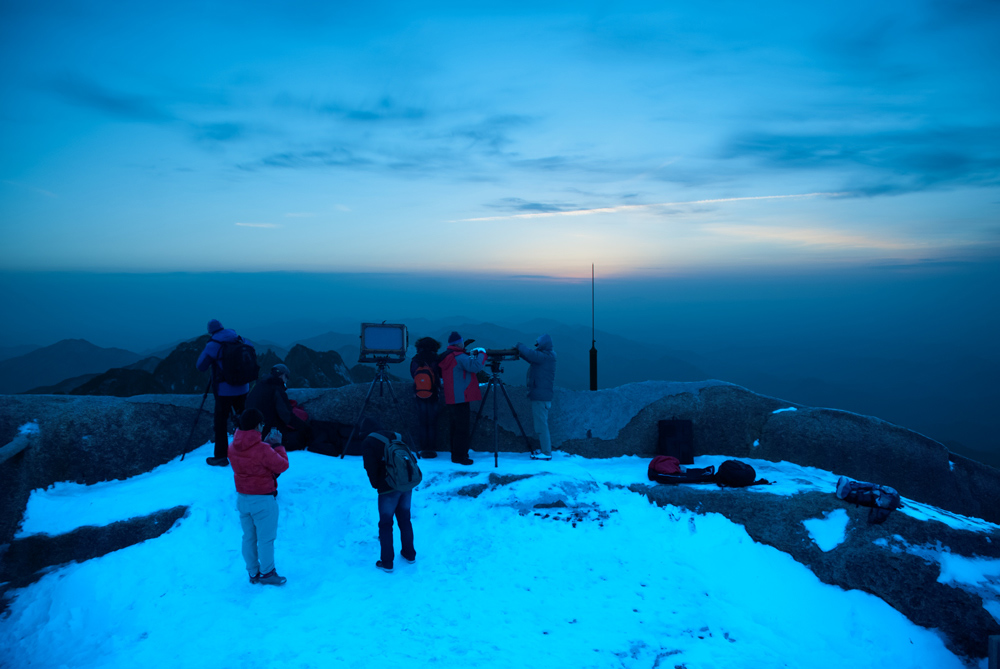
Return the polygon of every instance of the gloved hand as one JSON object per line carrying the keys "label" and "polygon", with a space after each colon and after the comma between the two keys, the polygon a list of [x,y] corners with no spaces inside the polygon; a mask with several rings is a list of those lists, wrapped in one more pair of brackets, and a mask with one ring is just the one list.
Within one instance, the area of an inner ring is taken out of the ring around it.
{"label": "gloved hand", "polygon": [[472,354],[477,357],[481,354],[485,357],[486,352],[484,348],[480,347],[476,347],[471,350]]}

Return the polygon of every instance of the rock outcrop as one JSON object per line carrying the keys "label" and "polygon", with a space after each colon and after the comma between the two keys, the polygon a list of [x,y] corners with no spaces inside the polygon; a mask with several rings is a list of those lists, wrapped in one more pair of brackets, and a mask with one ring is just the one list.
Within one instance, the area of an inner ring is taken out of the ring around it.
{"label": "rock outcrop", "polygon": [[318,352],[301,345],[296,345],[289,352],[284,361],[290,372],[289,388],[338,388],[352,383],[350,372],[339,354],[334,351]]}

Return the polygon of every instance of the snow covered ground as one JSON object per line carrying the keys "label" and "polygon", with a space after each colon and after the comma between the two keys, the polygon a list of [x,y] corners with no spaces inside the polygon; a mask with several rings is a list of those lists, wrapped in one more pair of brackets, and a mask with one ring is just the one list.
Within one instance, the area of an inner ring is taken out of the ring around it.
{"label": "snow covered ground", "polygon": [[[473,454],[474,467],[455,466],[445,457],[421,462],[426,479],[413,496],[417,563],[398,561],[392,575],[373,568],[378,555],[376,498],[357,456],[341,460],[303,452],[290,453],[291,467],[280,479],[277,569],[289,582],[281,588],[249,585],[240,553],[240,531],[231,470],[207,467],[208,443],[182,462],[175,460],[139,477],[87,486],[65,483],[32,493],[20,535],[63,533],[84,525],[102,525],[185,503],[191,512],[164,536],[86,562],[58,568],[14,595],[9,615],[0,622],[0,665],[14,667],[396,667],[795,667],[962,667],[935,632],[918,627],[875,596],[822,584],[808,569],[776,549],[753,542],[741,527],[716,514],[698,515],[673,507],[657,508],[642,496],[616,486],[645,481],[647,460],[634,457],[594,460],[560,454],[545,464],[517,454],[502,454],[497,470],[491,454]],[[792,464],[748,460],[776,485],[748,489],[757,494],[791,494],[804,489],[833,490],[836,474]],[[941,578],[995,582],[999,561],[953,561]],[[844,519],[834,512],[806,526],[822,549],[830,550],[843,540]],[[909,501],[905,513],[984,531],[996,526]],[[491,484],[488,475],[544,475]],[[719,465],[723,456],[704,456],[694,466]],[[563,501],[568,507],[534,507]]]}

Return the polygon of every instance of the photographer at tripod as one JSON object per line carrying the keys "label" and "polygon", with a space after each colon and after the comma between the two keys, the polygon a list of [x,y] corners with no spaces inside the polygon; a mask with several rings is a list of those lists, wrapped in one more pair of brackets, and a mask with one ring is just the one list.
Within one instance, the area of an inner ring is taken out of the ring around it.
{"label": "photographer at tripod", "polygon": [[530,349],[519,341],[516,346],[519,356],[530,364],[527,374],[527,387],[528,397],[531,403],[534,427],[539,438],[540,448],[531,453],[531,459],[551,460],[551,438],[548,426],[548,416],[554,394],[554,385],[556,358],[551,338],[548,334],[543,334],[536,339],[535,350]]}
{"label": "photographer at tripod", "polygon": [[447,350],[439,363],[441,371],[445,402],[449,413],[451,457],[452,462],[468,466],[474,464],[468,453],[470,437],[470,422],[471,410],[469,402],[482,400],[477,373],[485,368],[486,354],[482,349],[473,358],[465,350],[465,342],[459,333],[453,331],[449,337]]}

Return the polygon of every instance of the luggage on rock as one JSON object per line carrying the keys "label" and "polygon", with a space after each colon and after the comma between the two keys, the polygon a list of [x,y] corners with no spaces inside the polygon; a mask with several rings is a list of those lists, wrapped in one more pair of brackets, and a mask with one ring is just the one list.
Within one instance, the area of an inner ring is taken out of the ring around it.
{"label": "luggage on rock", "polygon": [[836,491],[837,497],[856,506],[865,506],[871,508],[868,517],[868,524],[882,524],[888,517],[892,511],[903,506],[899,493],[892,487],[857,481],[842,476],[838,480]]}

